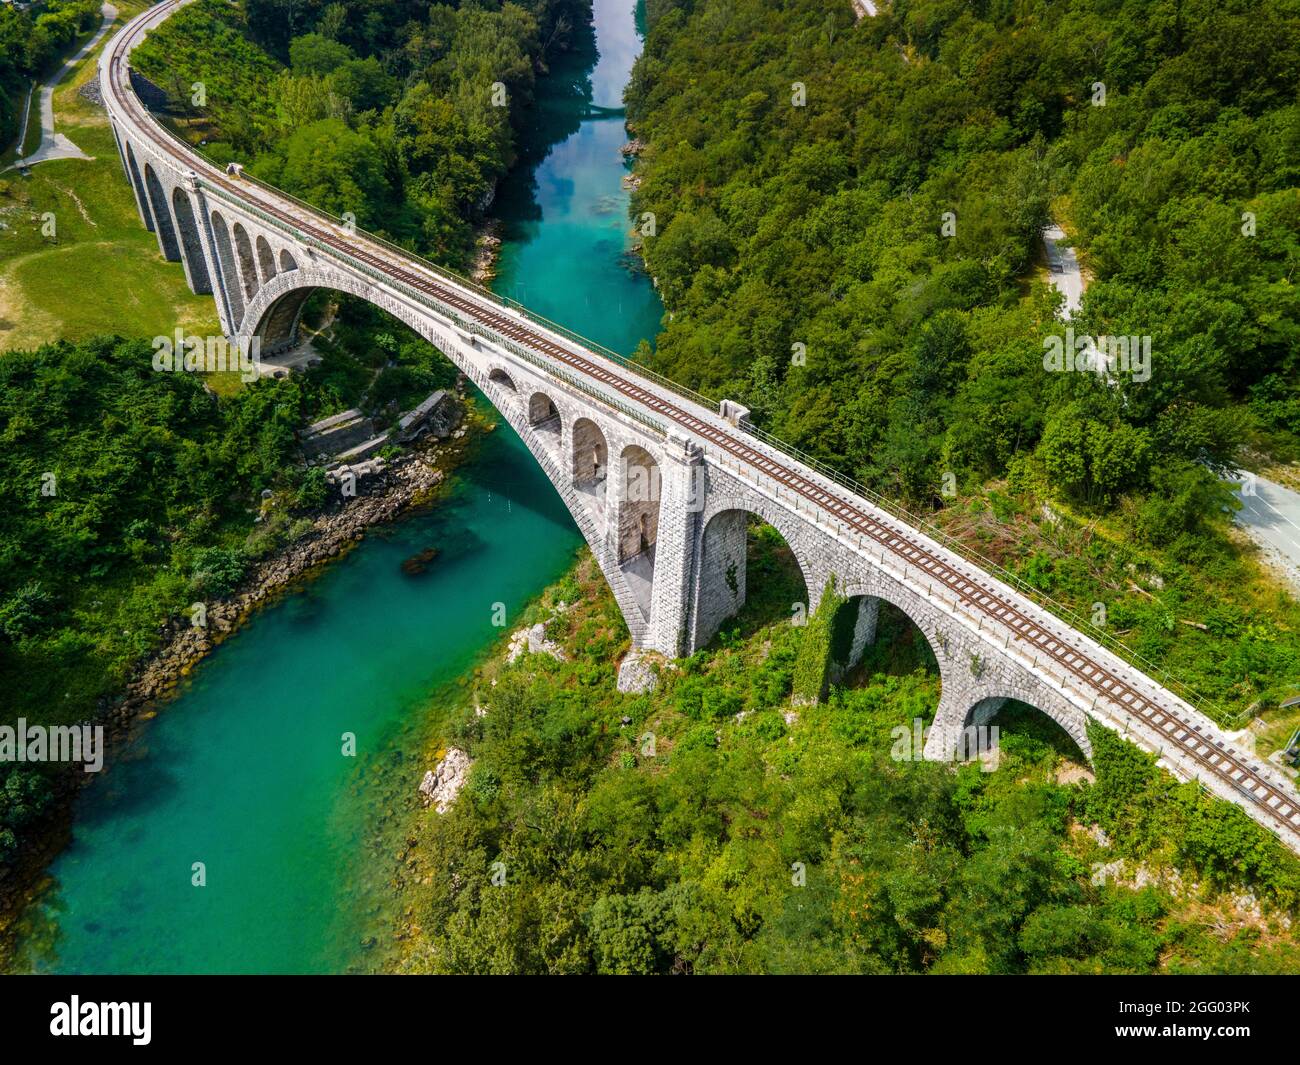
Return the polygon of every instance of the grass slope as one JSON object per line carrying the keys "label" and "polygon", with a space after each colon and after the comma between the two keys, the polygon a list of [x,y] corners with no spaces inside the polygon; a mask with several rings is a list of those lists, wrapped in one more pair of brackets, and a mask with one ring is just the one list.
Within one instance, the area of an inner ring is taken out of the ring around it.
{"label": "grass slope", "polygon": [[[93,158],[89,160],[56,160],[36,165],[26,177],[13,170],[0,176],[0,350],[31,348],[53,339],[79,339],[100,333],[150,337],[173,332],[177,326],[205,335],[219,330],[212,297],[190,294],[180,265],[164,261],[159,252],[156,237],[143,227],[104,112],[79,96],[80,87],[96,76],[99,48],[85,59],[54,93],[57,128]],[[120,19],[128,19],[146,5],[130,0],[119,4]],[[41,232],[48,212],[54,214],[55,236]]]}

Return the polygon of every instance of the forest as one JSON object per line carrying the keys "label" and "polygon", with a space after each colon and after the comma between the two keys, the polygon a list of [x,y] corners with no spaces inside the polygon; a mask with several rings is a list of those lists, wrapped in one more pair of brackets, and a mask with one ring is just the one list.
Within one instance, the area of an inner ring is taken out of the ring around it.
{"label": "forest", "polygon": [[[1062,500],[1103,511],[1127,510],[1133,536],[1161,546],[1212,527],[1227,499],[1215,475],[1236,465],[1246,445],[1286,460],[1300,457],[1300,310],[1294,280],[1300,257],[1300,6],[1294,0],[1149,2],[1145,0],[1001,3],[899,0],[854,26],[852,14],[808,0],[658,0],[650,5],[651,31],[627,95],[630,123],[648,144],[634,211],[655,215],[657,235],[645,240],[645,256],[671,315],[650,361],[684,384],[746,402],[766,428],[881,491],[925,505],[940,504],[945,472],[962,484],[1009,476],[1040,479]],[[1043,338],[1061,332],[1057,297],[1033,274],[1042,257],[1041,231],[1053,219],[1069,233],[1092,282],[1073,325],[1077,335],[1151,337],[1152,379],[1045,371]]]}
{"label": "forest", "polygon": [[79,35],[97,25],[100,19],[99,4],[91,0],[44,0],[21,10],[11,3],[0,4],[0,148],[7,146],[17,136],[22,125],[22,109],[33,81],[48,71],[56,57],[66,51]]}
{"label": "forest", "polygon": [[[901,501],[1074,613],[1130,647],[1147,668],[1164,667],[1235,726],[1294,695],[1300,662],[1300,609],[1233,536],[1231,470],[1289,465],[1300,457],[1300,102],[1300,3],[1118,0],[961,4],[938,0],[899,0],[866,19],[810,0],[653,0],[646,46],[627,91],[628,121],[644,142],[633,219],[655,219],[642,251],[668,310],[658,343],[639,357],[680,383],[750,406],[756,424],[890,498]],[[1042,231],[1053,220],[1064,228],[1089,280],[1081,309],[1068,324],[1076,336],[1150,338],[1151,374],[1055,372],[1044,365],[1051,339],[1065,335],[1061,296],[1047,284]]]}
{"label": "forest", "polygon": [[589,553],[522,621],[540,622],[566,658],[493,656],[466,687],[437,697],[459,703],[440,741],[475,758],[465,788],[447,814],[416,809],[394,874],[405,900],[396,938],[406,946],[403,971],[446,973],[1295,973],[1300,957],[1288,916],[1300,901],[1300,862],[1236,807],[1174,782],[1148,755],[1095,726],[1090,769],[1062,729],[1028,706],[1003,709],[996,770],[976,760],[956,768],[920,760],[907,742],[937,703],[939,673],[925,635],[889,607],[864,661],[816,705],[791,706],[802,668],[822,652],[815,617],[803,628],[789,624],[788,603],[805,593],[794,557],[770,528],[751,537],[746,607],[709,648],[662,671],[658,691],[624,695],[614,688],[615,665],[628,644],[618,609]]}
{"label": "forest", "polygon": [[[518,130],[528,122],[535,81],[551,56],[569,45],[574,28],[590,20],[590,0],[534,0],[525,4],[314,3],[255,0],[237,7],[217,0],[201,0],[168,20],[133,56],[134,66],[168,92],[181,125],[218,164],[238,160],[257,176],[328,211],[354,213],[358,225],[453,266],[463,265],[473,245],[473,222],[481,220],[500,180],[516,159]],[[193,104],[195,82],[204,85],[202,104]]]}

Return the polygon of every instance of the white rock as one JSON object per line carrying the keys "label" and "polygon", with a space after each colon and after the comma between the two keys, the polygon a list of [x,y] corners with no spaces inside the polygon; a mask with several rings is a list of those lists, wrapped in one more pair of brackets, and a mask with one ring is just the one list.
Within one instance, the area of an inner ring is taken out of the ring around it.
{"label": "white rock", "polygon": [[425,806],[433,804],[439,814],[444,814],[454,801],[465,784],[472,761],[464,751],[452,747],[434,769],[427,771],[419,787],[420,792],[425,796]]}
{"label": "white rock", "polygon": [[565,660],[565,655],[559,645],[545,638],[545,625],[539,622],[529,628],[518,630],[511,636],[507,653],[507,662],[513,662],[524,653],[547,654],[561,661]]}
{"label": "white rock", "polygon": [[653,657],[635,649],[624,656],[619,665],[617,677],[617,690],[624,693],[642,693],[652,691],[658,687],[659,679],[658,672],[650,663],[658,660],[658,656]]}

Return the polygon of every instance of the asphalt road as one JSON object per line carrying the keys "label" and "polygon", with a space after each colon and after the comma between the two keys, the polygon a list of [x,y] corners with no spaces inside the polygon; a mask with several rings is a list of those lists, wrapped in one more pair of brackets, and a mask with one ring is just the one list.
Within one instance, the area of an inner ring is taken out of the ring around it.
{"label": "asphalt road", "polygon": [[1065,295],[1064,317],[1069,320],[1080,308],[1084,287],[1084,283],[1076,253],[1073,248],[1064,245],[1065,233],[1059,225],[1054,223],[1042,232],[1049,265],[1051,284]]}
{"label": "asphalt road", "polygon": [[[1241,495],[1242,508],[1236,513],[1236,520],[1265,551],[1270,556],[1283,565],[1292,584],[1300,590],[1300,493],[1257,477],[1253,495]],[[1240,481],[1243,475],[1239,473],[1234,480]]]}

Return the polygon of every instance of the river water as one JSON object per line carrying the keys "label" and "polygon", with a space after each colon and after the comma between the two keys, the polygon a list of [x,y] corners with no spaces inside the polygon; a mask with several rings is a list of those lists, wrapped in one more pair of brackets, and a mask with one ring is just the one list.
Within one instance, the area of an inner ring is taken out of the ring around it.
{"label": "river water", "polygon": [[[479,440],[443,502],[430,512],[368,535],[364,543],[306,587],[263,612],[205,660],[181,694],[141,729],[116,762],[82,793],[70,845],[51,867],[52,885],[26,915],[21,946],[22,967],[57,972],[335,972],[383,968],[392,852],[380,826],[394,823],[426,767],[413,756],[444,705],[459,697],[475,663],[504,631],[491,625],[493,603],[505,603],[508,619],[570,565],[581,539],[557,495],[506,423]],[[646,277],[630,266],[621,118],[587,116],[589,102],[616,108],[640,44],[631,0],[595,0],[595,34],[539,83],[538,106],[519,166],[501,188],[495,210],[506,226],[497,289],[528,302],[535,310],[626,354],[657,331],[661,307]],[[424,575],[403,575],[400,562],[430,545],[442,552]],[[347,732],[356,735],[356,756],[342,754]]]}

